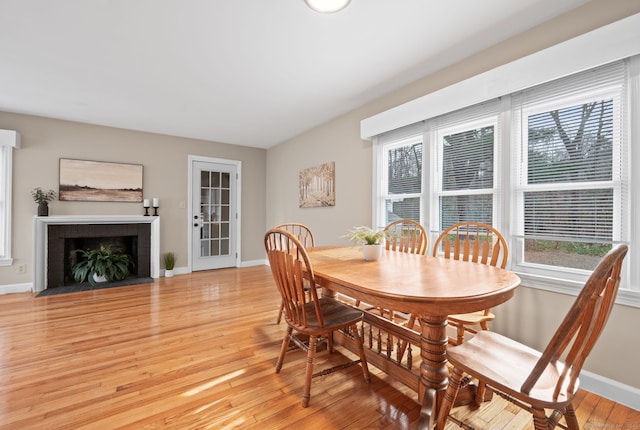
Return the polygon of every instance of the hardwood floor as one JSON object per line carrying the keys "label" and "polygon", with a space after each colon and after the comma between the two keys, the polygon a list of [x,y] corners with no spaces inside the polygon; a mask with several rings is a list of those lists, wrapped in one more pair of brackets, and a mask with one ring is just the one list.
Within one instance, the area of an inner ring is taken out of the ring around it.
{"label": "hardwood floor", "polygon": [[[280,374],[274,374],[274,366],[286,325],[275,323],[280,301],[267,266],[239,269],[227,269],[159,279],[154,283],[42,297],[27,293],[0,295],[0,429],[223,429],[240,428],[285,429],[317,428],[330,429],[415,429],[419,413],[416,394],[371,365],[372,383],[365,384],[358,366],[313,380],[309,409],[300,407],[305,357],[301,351],[289,353]],[[582,428],[636,429],[640,422],[640,413],[581,390],[576,407]],[[468,407],[455,408],[453,413],[480,429],[533,429],[530,416],[497,397],[470,416]],[[334,354],[319,353],[318,360],[341,362],[343,348]],[[446,429],[459,428],[450,422]]]}

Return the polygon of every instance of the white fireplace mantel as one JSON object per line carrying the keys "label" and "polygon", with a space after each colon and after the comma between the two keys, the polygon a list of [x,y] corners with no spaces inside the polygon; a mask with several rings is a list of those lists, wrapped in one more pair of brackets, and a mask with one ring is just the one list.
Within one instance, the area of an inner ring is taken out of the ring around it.
{"label": "white fireplace mantel", "polygon": [[34,217],[34,275],[33,282],[34,292],[40,292],[47,288],[46,282],[47,264],[47,251],[48,247],[47,238],[48,225],[83,224],[124,224],[145,223],[150,224],[151,231],[150,238],[150,274],[152,278],[159,278],[160,270],[160,218],[156,216],[120,215],[64,215],[62,216],[47,216],[43,217],[39,216]]}

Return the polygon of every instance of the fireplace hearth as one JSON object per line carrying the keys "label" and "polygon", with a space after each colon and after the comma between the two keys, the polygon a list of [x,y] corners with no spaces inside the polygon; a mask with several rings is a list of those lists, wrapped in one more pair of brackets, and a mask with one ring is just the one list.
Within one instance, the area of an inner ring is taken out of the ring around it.
{"label": "fireplace hearth", "polygon": [[39,292],[49,288],[59,288],[75,284],[70,270],[74,261],[76,249],[90,249],[104,245],[110,244],[121,248],[133,258],[135,265],[129,278],[159,278],[159,217],[131,216],[56,216],[54,217],[35,217],[35,227],[34,291]]}

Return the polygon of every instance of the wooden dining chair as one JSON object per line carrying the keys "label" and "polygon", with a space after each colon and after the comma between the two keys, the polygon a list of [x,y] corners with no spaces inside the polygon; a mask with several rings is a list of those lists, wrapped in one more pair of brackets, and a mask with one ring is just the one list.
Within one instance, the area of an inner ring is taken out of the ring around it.
{"label": "wooden dining chair", "polygon": [[[273,228],[285,230],[293,234],[304,247],[306,248],[315,246],[315,241],[314,236],[310,228],[303,224],[290,222],[292,223],[283,223],[276,226]],[[283,312],[283,303],[281,303],[278,313],[276,323],[280,324]]]}
{"label": "wooden dining chair", "polygon": [[[554,429],[564,415],[568,430],[578,430],[579,426],[572,401],[579,387],[579,374],[584,363],[599,337],[607,321],[618,291],[623,260],[628,250],[627,245],[618,245],[605,255],[591,275],[543,352],[537,351],[513,340],[490,331],[482,331],[461,345],[449,348],[447,352],[448,361],[453,366],[448,385],[437,421],[437,428],[443,428],[457,395],[464,374],[479,380],[490,390],[532,413],[535,430]],[[484,393],[476,393],[476,404],[484,397]]]}
{"label": "wooden dining chair", "polygon": [[[319,297],[315,288],[305,291],[305,279],[308,279],[311,285],[316,285],[314,275],[306,249],[292,233],[279,229],[271,229],[265,235],[264,242],[275,283],[284,303],[284,313],[287,327],[276,366],[276,373],[280,372],[291,342],[307,353],[305,384],[302,397],[302,407],[308,407],[312,377],[323,375],[360,363],[365,381],[370,383],[370,376],[361,338],[356,325],[363,320],[363,312],[330,297]],[[360,360],[351,361],[316,373],[313,370],[318,340],[326,340],[329,352],[333,351],[332,335],[336,330],[343,330],[348,338],[355,342]],[[301,338],[308,337],[308,344]]]}
{"label": "wooden dining chair", "polygon": [[279,224],[274,227],[276,229],[280,229],[285,230],[293,234],[304,247],[306,248],[315,246],[315,241],[314,236],[311,230],[307,225],[299,223],[292,223],[285,223]]}
{"label": "wooden dining chair", "polygon": [[[416,254],[425,255],[428,247],[428,237],[426,232],[420,223],[409,219],[401,219],[392,222],[387,225],[384,230],[386,233],[385,246],[386,250]],[[396,320],[396,314],[394,310],[388,310],[378,307],[368,307],[367,310],[376,309],[384,317],[388,316],[389,319]],[[407,325],[415,326],[416,316],[407,317],[405,314],[404,319],[405,323],[408,317]],[[357,299],[354,306],[360,306],[361,302]]]}
{"label": "wooden dining chair", "polygon": [[397,251],[425,255],[427,250],[428,242],[428,237],[426,232],[420,223],[409,219],[402,219],[390,223],[384,229],[387,233],[387,238],[385,244],[387,250]]}
{"label": "wooden dining chair", "polygon": [[[498,230],[487,224],[476,222],[463,222],[452,226],[444,230],[436,240],[433,249],[433,256],[441,256],[445,258],[495,266],[502,268],[506,267],[508,256],[508,247],[505,239]],[[479,325],[482,330],[488,330],[488,322],[494,320],[495,316],[490,309],[464,314],[452,315],[448,316],[448,324],[456,328],[456,337],[448,339],[451,344],[456,345],[463,343],[465,332],[478,333],[475,328]]]}

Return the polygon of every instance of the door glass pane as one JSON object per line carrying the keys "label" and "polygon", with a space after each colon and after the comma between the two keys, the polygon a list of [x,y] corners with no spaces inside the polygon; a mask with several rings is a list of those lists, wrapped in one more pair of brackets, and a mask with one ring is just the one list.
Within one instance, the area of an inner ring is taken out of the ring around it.
{"label": "door glass pane", "polygon": [[212,256],[216,256],[220,255],[219,248],[219,240],[212,240],[211,243],[211,254]]}
{"label": "door glass pane", "polygon": [[200,245],[201,253],[200,251],[202,257],[210,256],[209,245],[209,241],[207,240],[202,240]]}
{"label": "door glass pane", "polygon": [[222,180],[221,187],[224,188],[230,188],[230,174],[228,173],[222,173]]}
{"label": "door glass pane", "polygon": [[221,207],[221,221],[229,221],[229,208],[228,206],[225,206]]}
{"label": "door glass pane", "polygon": [[225,239],[220,241],[221,249],[220,251],[221,255],[228,255],[229,253],[229,240],[227,239]]}
{"label": "door glass pane", "polygon": [[200,182],[201,180],[201,187],[205,187],[203,188],[209,187],[210,184],[209,173],[210,172],[202,171],[200,176],[201,176]]}
{"label": "door glass pane", "polygon": [[212,179],[211,183],[211,187],[216,188],[220,187],[220,173],[218,172],[210,172],[211,174]]}
{"label": "door glass pane", "polygon": [[221,231],[220,236],[224,238],[229,238],[229,223],[222,223],[221,226]]}
{"label": "door glass pane", "polygon": [[209,225],[204,223],[203,224],[201,230],[201,239],[206,239],[210,238],[210,232]]}

